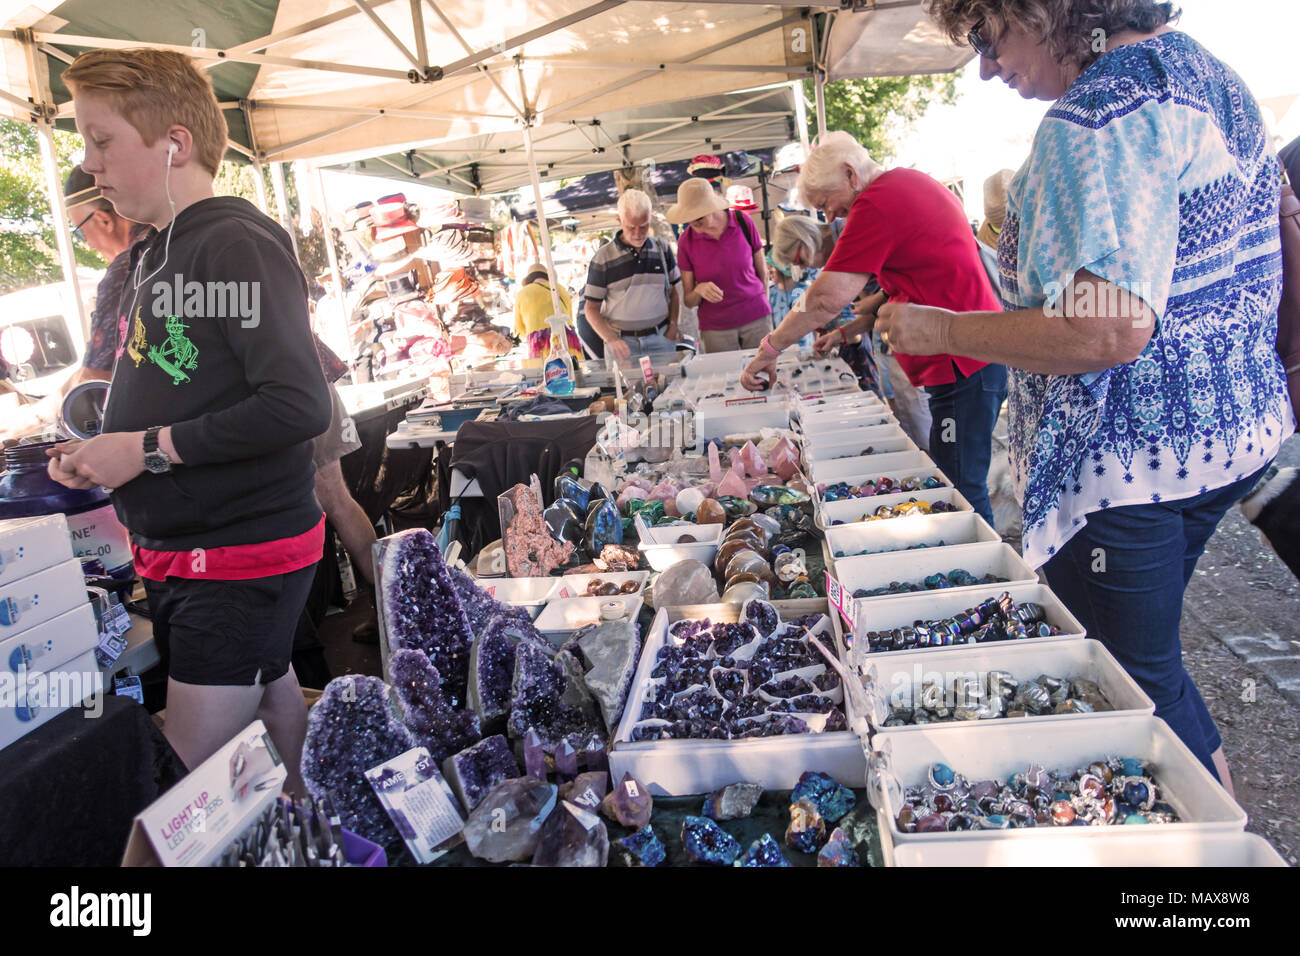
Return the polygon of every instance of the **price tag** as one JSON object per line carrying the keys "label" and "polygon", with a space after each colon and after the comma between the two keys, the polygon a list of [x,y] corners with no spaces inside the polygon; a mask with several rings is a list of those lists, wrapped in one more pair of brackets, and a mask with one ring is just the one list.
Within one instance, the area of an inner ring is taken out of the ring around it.
{"label": "price tag", "polygon": [[826,570],[826,587],[828,603],[839,611],[848,631],[851,633],[854,629],[855,600],[847,594],[841,583]]}
{"label": "price tag", "polygon": [[639,789],[635,780],[628,779],[623,785],[627,793],[630,798],[639,798]]}
{"label": "price tag", "polygon": [[574,596],[567,586],[562,586],[557,597],[564,599],[572,598]]}
{"label": "price tag", "polygon": [[756,397],[735,398],[725,400],[723,405],[727,407],[747,405],[766,404],[768,400],[766,396],[758,396]]}
{"label": "price tag", "polygon": [[445,854],[454,844],[452,839],[463,830],[465,823],[450,787],[440,773],[426,748],[416,747],[366,772],[366,778],[418,863],[427,863]]}

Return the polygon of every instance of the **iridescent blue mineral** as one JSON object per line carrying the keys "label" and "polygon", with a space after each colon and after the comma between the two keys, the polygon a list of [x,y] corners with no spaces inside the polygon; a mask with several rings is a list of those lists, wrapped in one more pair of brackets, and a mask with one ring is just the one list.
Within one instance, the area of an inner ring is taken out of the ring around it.
{"label": "iridescent blue mineral", "polygon": [[423,650],[439,673],[444,696],[451,708],[464,707],[468,680],[470,648],[474,634],[454,582],[433,536],[424,529],[412,529],[387,538],[381,569],[383,586],[380,601],[387,637],[394,650],[402,648]]}
{"label": "iridescent blue mineral", "polygon": [[817,867],[860,867],[860,862],[849,838],[843,829],[837,827],[832,832],[828,841],[818,853]]}
{"label": "iridescent blue mineral", "polygon": [[808,798],[813,802],[822,818],[828,823],[836,823],[855,806],[857,798],[851,789],[840,784],[827,774],[814,771],[809,771],[802,774],[791,795],[791,802],[795,803],[801,798]]}
{"label": "iridescent blue mineral", "polygon": [[666,847],[650,827],[646,826],[627,837],[623,838],[617,842],[624,849],[621,855],[627,866],[656,867],[666,859]]}
{"label": "iridescent blue mineral", "polygon": [[729,866],[740,856],[741,850],[740,844],[728,833],[707,817],[687,816],[682,827],[682,839],[687,857],[692,862],[716,865]]}
{"label": "iridescent blue mineral", "polygon": [[589,552],[594,555],[599,553],[607,545],[623,543],[623,527],[617,506],[613,500],[605,499],[597,503],[593,503],[586,517],[584,533],[584,540]]}
{"label": "iridescent blue mineral", "polygon": [[373,842],[389,846],[401,841],[365,776],[366,771],[417,746],[409,730],[399,720],[390,702],[388,686],[378,677],[347,676],[334,679],[326,687],[321,698],[310,712],[300,771],[311,795],[318,799],[329,793],[347,829]]}
{"label": "iridescent blue mineral", "polygon": [[780,846],[770,834],[764,833],[761,837],[753,842],[745,853],[732,864],[737,867],[790,867],[791,865],[782,852]]}
{"label": "iridescent blue mineral", "polygon": [[824,821],[813,802],[805,796],[790,804],[791,821],[785,835],[786,844],[796,851],[809,854],[817,852],[826,834]]}

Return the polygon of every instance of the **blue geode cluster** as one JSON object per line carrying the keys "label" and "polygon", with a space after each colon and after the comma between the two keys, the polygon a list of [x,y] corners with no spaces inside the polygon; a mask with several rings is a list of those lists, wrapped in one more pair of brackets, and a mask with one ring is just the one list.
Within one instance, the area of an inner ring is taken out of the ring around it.
{"label": "blue geode cluster", "polygon": [[650,672],[650,685],[641,692],[641,708],[631,732],[631,741],[670,739],[739,739],[848,729],[847,718],[835,701],[843,699],[839,678],[828,679],[824,658],[808,643],[809,631],[824,621],[821,614],[782,623],[770,603],[750,600],[740,622],[714,624],[707,619],[678,621],[669,628],[667,641],[657,650]]}
{"label": "blue geode cluster", "polygon": [[618,843],[626,852],[622,855],[629,866],[656,867],[666,859],[666,847],[650,827],[646,826],[630,835],[619,840]]}
{"label": "blue geode cluster", "polygon": [[733,865],[737,867],[790,867],[791,865],[782,852],[779,844],[770,834],[764,833],[760,838],[754,841],[746,852],[735,861]]}
{"label": "blue geode cluster", "polygon": [[792,804],[803,798],[809,799],[816,807],[822,818],[828,823],[835,823],[845,816],[856,804],[856,796],[851,789],[842,785],[825,773],[814,771],[803,772],[789,799]]}
{"label": "blue geode cluster", "polygon": [[687,857],[691,862],[728,866],[732,865],[741,854],[741,846],[733,837],[712,820],[705,817],[695,816],[686,816],[682,828],[682,839]]}
{"label": "blue geode cluster", "polygon": [[393,536],[384,552],[382,567],[383,593],[381,603],[388,639],[394,650],[404,648],[423,651],[438,671],[445,699],[452,709],[461,709],[465,704],[468,681],[470,650],[474,635],[454,581],[433,536],[423,529],[412,529]]}
{"label": "blue geode cluster", "polygon": [[346,828],[366,839],[388,846],[401,840],[365,776],[366,771],[415,747],[417,743],[394,709],[387,685],[378,677],[350,676],[332,679],[309,714],[301,770],[305,782],[312,795],[318,799],[329,793]]}

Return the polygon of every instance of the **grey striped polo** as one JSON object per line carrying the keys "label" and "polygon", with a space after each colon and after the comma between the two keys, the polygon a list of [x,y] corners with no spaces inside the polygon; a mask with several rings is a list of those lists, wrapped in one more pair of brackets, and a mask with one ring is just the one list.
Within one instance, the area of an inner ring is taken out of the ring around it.
{"label": "grey striped polo", "polygon": [[[624,242],[621,230],[613,240],[597,250],[590,263],[584,295],[586,300],[601,303],[601,316],[618,331],[640,331],[663,324],[668,316],[670,284],[680,283],[680,273],[672,248],[650,236],[639,249]],[[666,280],[663,272],[666,266],[668,275]]]}

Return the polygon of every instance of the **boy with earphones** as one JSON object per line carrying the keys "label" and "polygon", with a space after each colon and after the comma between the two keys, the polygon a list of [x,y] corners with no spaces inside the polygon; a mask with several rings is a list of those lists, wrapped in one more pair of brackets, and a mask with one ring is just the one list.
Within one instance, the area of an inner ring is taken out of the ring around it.
{"label": "boy with earphones", "polygon": [[[123,218],[154,225],[158,234],[133,248],[131,274],[122,296],[119,343],[101,436],[51,449],[50,476],[71,487],[107,486],[120,519],[131,533],[135,563],[148,594],[156,639],[169,673],[165,734],[187,765],[194,768],[257,717],[264,721],[296,787],[307,714],[290,658],[294,629],[323,549],[324,519],[313,490],[312,439],[330,424],[330,399],[310,333],[306,284],[285,231],[243,199],[213,196],[213,180],[226,148],[226,126],[207,76],[182,54],[156,50],[98,50],[82,54],[64,73],[85,145],[83,168]],[[258,304],[254,315],[227,306],[236,300]]]}

